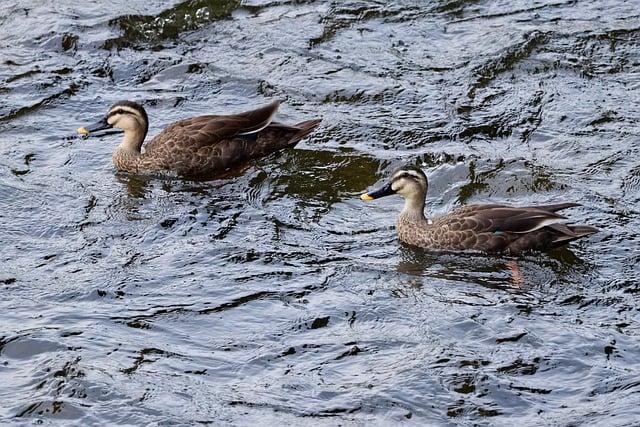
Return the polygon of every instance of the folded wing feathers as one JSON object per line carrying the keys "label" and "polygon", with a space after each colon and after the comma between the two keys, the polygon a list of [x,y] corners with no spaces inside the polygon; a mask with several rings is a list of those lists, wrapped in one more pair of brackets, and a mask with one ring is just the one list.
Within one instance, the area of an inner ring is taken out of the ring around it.
{"label": "folded wing feathers", "polygon": [[543,211],[527,211],[513,217],[507,218],[501,226],[497,227],[498,230],[507,231],[518,233],[528,233],[550,225],[561,223],[566,217],[551,212]]}
{"label": "folded wing feathers", "polygon": [[563,203],[554,205],[542,206],[520,207],[513,207],[501,205],[491,205],[479,206],[470,213],[477,222],[474,228],[478,231],[498,231],[516,233],[527,233],[538,230],[542,228],[563,223],[566,218],[554,211],[580,205],[573,203]]}
{"label": "folded wing feathers", "polygon": [[244,121],[241,126],[237,135],[246,135],[258,132],[266,128],[272,121],[280,105],[280,101],[276,100],[270,104],[257,110],[254,110],[238,116],[238,118]]}

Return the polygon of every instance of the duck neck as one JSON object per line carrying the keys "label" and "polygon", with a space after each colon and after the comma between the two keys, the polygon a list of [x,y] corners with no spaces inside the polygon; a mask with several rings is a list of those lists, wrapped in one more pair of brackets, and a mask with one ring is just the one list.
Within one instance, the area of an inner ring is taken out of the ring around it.
{"label": "duck neck", "polygon": [[146,135],[145,131],[142,129],[134,129],[125,131],[124,136],[122,142],[118,145],[117,149],[128,151],[132,153],[139,154],[141,153],[142,144]]}
{"label": "duck neck", "polygon": [[405,204],[403,210],[400,215],[402,217],[406,220],[413,222],[427,222],[424,212],[425,203],[424,198],[417,199],[406,199]]}
{"label": "duck neck", "polygon": [[141,147],[146,134],[140,130],[130,130],[125,132],[122,142],[115,149],[112,156],[113,162],[117,169],[122,171],[135,172],[137,171],[137,165],[141,156]]}

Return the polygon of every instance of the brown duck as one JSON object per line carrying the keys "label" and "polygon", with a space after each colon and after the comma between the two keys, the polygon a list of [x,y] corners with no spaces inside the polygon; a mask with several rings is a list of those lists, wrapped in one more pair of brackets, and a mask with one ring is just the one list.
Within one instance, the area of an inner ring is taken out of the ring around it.
{"label": "brown duck", "polygon": [[596,233],[599,229],[584,225],[569,225],[562,222],[565,218],[555,212],[569,207],[580,206],[576,203],[564,203],[549,205],[521,207],[493,204],[474,204],[461,207],[443,216],[428,220],[423,215],[428,184],[426,176],[422,170],[413,166],[405,166],[394,171],[390,181],[380,189],[361,195],[362,200],[371,200],[397,193],[406,199],[404,208],[397,220],[396,229],[399,239],[407,244],[437,251],[460,251],[505,252],[516,253],[527,250],[545,250],[559,247],[579,238]]}
{"label": "brown duck", "polygon": [[148,116],[143,107],[135,102],[121,101],[114,104],[103,119],[93,125],[79,128],[78,132],[84,135],[104,129],[117,128],[124,131],[123,141],[115,148],[112,158],[117,170],[134,173],[162,172],[194,177],[202,177],[220,175],[234,167],[283,149],[292,147],[309,134],[319,125],[321,119],[310,120],[294,125],[288,125],[271,122],[281,102],[277,101],[258,109],[234,115],[207,115],[180,120],[171,124],[145,145],[145,151],[141,152],[142,145],[148,132]]}

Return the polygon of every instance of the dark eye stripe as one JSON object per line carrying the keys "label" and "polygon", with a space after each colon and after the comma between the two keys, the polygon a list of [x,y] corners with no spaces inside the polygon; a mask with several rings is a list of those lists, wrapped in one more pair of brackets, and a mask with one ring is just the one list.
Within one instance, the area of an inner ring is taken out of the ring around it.
{"label": "dark eye stripe", "polygon": [[403,172],[403,173],[394,177],[394,182],[395,180],[399,180],[405,178],[406,178],[418,181],[419,179],[420,178],[413,173],[409,172]]}
{"label": "dark eye stripe", "polygon": [[117,110],[109,112],[108,117],[109,117],[120,114],[134,114],[134,113],[128,110],[122,109],[123,108],[118,108]]}

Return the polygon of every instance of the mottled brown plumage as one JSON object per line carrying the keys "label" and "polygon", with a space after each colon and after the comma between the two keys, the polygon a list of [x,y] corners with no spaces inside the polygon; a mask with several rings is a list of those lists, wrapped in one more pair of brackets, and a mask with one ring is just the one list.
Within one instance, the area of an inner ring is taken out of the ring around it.
{"label": "mottled brown plumage", "polygon": [[283,149],[292,147],[309,134],[320,124],[320,119],[309,120],[292,126],[271,122],[281,102],[277,101],[258,109],[234,115],[208,115],[184,119],[171,124],[150,141],[142,153],[142,146],[148,130],[148,117],[142,105],[129,101],[120,101],[112,106],[105,117],[96,124],[78,129],[79,133],[87,135],[95,131],[111,128],[124,129],[124,137],[113,153],[113,162],[118,170],[135,173],[156,172],[169,172],[184,176],[195,177],[207,177],[222,174],[231,168]]}
{"label": "mottled brown plumage", "polygon": [[461,207],[443,216],[428,220],[423,215],[428,184],[426,176],[422,170],[413,166],[404,166],[394,172],[389,183],[378,190],[361,195],[362,200],[371,200],[393,194],[399,194],[405,198],[405,206],[397,220],[396,229],[399,239],[408,244],[436,251],[459,251],[506,252],[515,253],[527,250],[546,250],[564,245],[574,240],[598,232],[596,228],[583,225],[569,225],[562,222],[565,218],[555,212],[569,207],[580,206],[576,203],[563,203],[550,205],[519,207],[495,204],[474,204]]}

